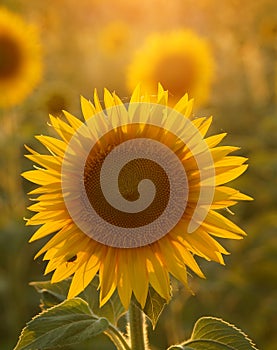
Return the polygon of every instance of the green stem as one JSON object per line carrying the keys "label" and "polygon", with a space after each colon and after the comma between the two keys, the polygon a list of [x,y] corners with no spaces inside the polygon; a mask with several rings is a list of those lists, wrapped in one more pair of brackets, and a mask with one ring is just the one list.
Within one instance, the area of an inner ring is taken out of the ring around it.
{"label": "green stem", "polygon": [[113,342],[117,349],[118,350],[131,350],[131,349],[126,340],[124,336],[117,328],[110,324],[108,329],[105,332]]}
{"label": "green stem", "polygon": [[145,318],[144,314],[134,301],[131,301],[128,313],[129,319],[129,333],[131,344],[131,349],[134,350],[146,350],[148,349],[147,342],[148,344],[147,336],[147,332]]}

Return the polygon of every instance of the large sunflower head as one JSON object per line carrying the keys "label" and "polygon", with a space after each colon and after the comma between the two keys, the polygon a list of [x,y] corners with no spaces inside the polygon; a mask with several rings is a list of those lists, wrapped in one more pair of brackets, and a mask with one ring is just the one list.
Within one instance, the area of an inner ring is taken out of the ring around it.
{"label": "large sunflower head", "polygon": [[65,120],[50,116],[51,124],[59,137],[37,136],[48,152],[42,155],[27,147],[30,153],[27,157],[39,165],[35,170],[25,172],[23,176],[39,186],[31,192],[35,203],[28,208],[36,214],[27,221],[27,225],[41,225],[31,239],[33,241],[52,234],[49,240],[36,256],[44,254],[44,259],[49,261],[45,273],[53,271],[52,282],[58,282],[73,275],[68,297],[77,296],[99,273],[100,305],[104,304],[117,289],[123,305],[128,308],[132,293],[143,308],[150,285],[166,300],[170,300],[170,276],[174,276],[187,286],[187,269],[194,271],[200,278],[204,276],[195,258],[197,256],[223,264],[223,255],[228,253],[215,238],[241,239],[245,235],[244,231],[216,211],[234,205],[237,201],[250,199],[249,197],[224,184],[246,171],[245,158],[230,155],[237,147],[217,146],[226,134],[205,137],[211,123],[211,118],[191,119],[192,102],[185,94],[172,109],[168,107],[168,93],[159,85],[156,103],[151,103],[148,95],[141,93],[140,86],[135,89],[128,105],[124,105],[116,94],[104,91],[104,110],[96,92],[94,96],[94,103],[81,99],[84,122],[64,111]]}
{"label": "large sunflower head", "polygon": [[25,23],[19,16],[12,13],[3,8],[0,8],[0,88],[1,92],[0,99],[0,107],[8,107],[22,102],[33,89],[41,79],[42,71],[41,49],[39,43],[37,29],[32,25]]}
{"label": "large sunflower head", "polygon": [[150,35],[146,40],[144,44],[136,53],[127,70],[127,85],[131,91],[140,82],[150,93],[155,94],[157,83],[160,82],[168,89],[172,99],[171,103],[175,103],[186,93],[194,97],[198,105],[205,103],[209,96],[213,75],[214,77],[214,60],[208,43],[191,31],[177,31],[168,33],[159,33]]}

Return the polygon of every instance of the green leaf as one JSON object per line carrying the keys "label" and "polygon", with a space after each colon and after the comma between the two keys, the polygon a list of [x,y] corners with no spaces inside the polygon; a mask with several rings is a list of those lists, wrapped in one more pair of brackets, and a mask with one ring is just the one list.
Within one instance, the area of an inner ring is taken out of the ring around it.
{"label": "green leaf", "polygon": [[60,304],[45,310],[31,320],[22,331],[20,338],[14,350],[31,350],[38,349],[40,350],[59,347],[82,342],[91,338],[105,331],[109,326],[108,320],[104,318],[99,318],[93,315],[87,303],[79,298],[76,298],[64,301]]}
{"label": "green leaf", "polygon": [[240,329],[229,323],[220,319],[213,317],[201,317],[196,323],[194,327],[192,335],[190,339],[180,345],[171,346],[168,350],[177,350],[181,349],[186,350],[252,350],[257,350],[253,342],[249,339],[247,335],[240,330]]}
{"label": "green leaf", "polygon": [[155,328],[159,318],[164,308],[167,303],[165,299],[163,298],[150,286],[149,289],[147,298],[145,306],[143,310],[145,314],[150,320],[154,329]]}
{"label": "green leaf", "polygon": [[67,279],[58,283],[53,284],[49,281],[32,282],[29,284],[35,288],[37,292],[41,294],[41,305],[40,305],[42,309],[46,309],[50,307],[54,306],[60,303],[65,300],[69,289],[71,280]]}
{"label": "green leaf", "polygon": [[[116,291],[115,292],[105,305],[100,308],[99,305],[99,289],[98,291],[99,279],[97,275],[93,280],[87,287],[79,296],[87,302],[89,306],[93,313],[100,317],[104,317],[108,319],[111,324],[116,325],[119,319],[126,311],[124,308]],[[50,281],[37,282],[33,282],[29,283],[41,294],[41,307],[44,309],[51,307],[58,304],[62,301],[66,299],[70,285],[72,279],[68,279],[57,283],[52,284]]]}
{"label": "green leaf", "polygon": [[99,279],[97,275],[80,296],[85,299],[88,303],[93,312],[100,317],[104,317],[108,319],[111,324],[116,325],[120,317],[127,312],[124,308],[121,302],[116,290],[111,297],[107,302],[107,303],[100,308],[99,305],[99,295],[100,291],[98,289]]}

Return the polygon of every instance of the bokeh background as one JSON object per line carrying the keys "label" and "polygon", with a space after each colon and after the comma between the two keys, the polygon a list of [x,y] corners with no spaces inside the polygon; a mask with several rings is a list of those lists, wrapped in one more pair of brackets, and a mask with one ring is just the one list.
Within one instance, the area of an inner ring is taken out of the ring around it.
{"label": "bokeh background", "polygon": [[[243,241],[226,242],[225,246],[233,253],[226,257],[226,267],[198,260],[208,279],[191,276],[190,281],[196,296],[189,296],[185,289],[174,283],[174,298],[166,308],[154,333],[150,330],[150,339],[153,350],[164,349],[171,344],[179,342],[189,337],[194,323],[200,316],[209,315],[220,317],[242,328],[256,343],[260,349],[276,350],[277,346],[277,292],[277,106],[277,5],[275,0],[244,1],[234,0],[225,1],[217,0],[142,0],[138,1],[118,0],[49,0],[45,1],[1,0],[1,6],[22,17],[24,21],[36,26],[39,33],[43,71],[41,78],[24,99],[6,107],[4,102],[0,107],[0,348],[4,350],[13,348],[24,324],[39,311],[39,295],[27,284],[34,280],[50,279],[43,275],[44,264],[42,260],[33,261],[33,257],[44,242],[27,243],[33,232],[33,228],[25,227],[23,217],[31,215],[25,208],[29,204],[26,193],[34,187],[19,176],[21,172],[31,168],[31,164],[24,156],[24,143],[39,149],[33,135],[52,132],[47,124],[49,112],[58,116],[63,108],[80,117],[79,95],[92,99],[94,87],[98,89],[101,97],[104,87],[114,90],[128,102],[130,95],[130,74],[151,70],[147,62],[142,62],[140,67],[129,69],[150,35],[158,35],[180,30],[191,31],[208,45],[213,62],[210,68],[212,78],[205,91],[205,100],[198,104],[196,96],[194,115],[214,115],[213,133],[228,132],[224,143],[241,147],[239,154],[249,157],[250,166],[247,172],[231,185],[254,197],[254,202],[239,204],[233,208],[234,215],[225,213],[247,231],[248,235]],[[115,349],[110,341],[101,335],[92,342],[67,349]],[[180,62],[180,56],[164,64],[164,69],[197,69],[197,54],[190,64]],[[164,48],[156,49],[156,59],[162,57],[167,45],[165,40]],[[174,92],[174,83],[170,90],[171,97],[177,96],[182,80]],[[161,70],[152,75],[155,84],[160,80]],[[13,89],[15,95],[18,87],[15,83]],[[1,85],[0,95],[6,93]]]}

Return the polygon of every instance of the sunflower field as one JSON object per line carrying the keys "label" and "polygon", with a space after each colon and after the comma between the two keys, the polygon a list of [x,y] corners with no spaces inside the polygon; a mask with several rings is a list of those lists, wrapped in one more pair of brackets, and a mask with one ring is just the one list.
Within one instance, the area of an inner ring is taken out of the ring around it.
{"label": "sunflower field", "polygon": [[[189,0],[133,0],[50,0],[46,1],[1,0],[0,9],[0,328],[0,350],[60,349],[69,350],[96,350],[234,349],[276,350],[277,346],[277,81],[277,3],[272,0],[249,1]],[[249,336],[238,340],[212,347],[197,344],[193,337],[207,320],[216,327],[232,324]],[[118,181],[119,188],[124,200],[109,202],[99,189],[110,188],[112,180]],[[120,144],[129,146],[122,151],[131,165],[120,171],[121,156],[104,167]],[[139,213],[135,206],[144,189],[153,202]],[[151,221],[163,215],[165,220],[155,226]],[[176,184],[167,179],[167,171],[176,179]],[[152,194],[151,180],[156,186],[157,194]],[[68,317],[68,325],[62,324],[62,317]],[[37,314],[42,326],[38,326],[34,318]],[[136,326],[140,316],[144,327]],[[76,316],[80,325],[75,327]]]}

